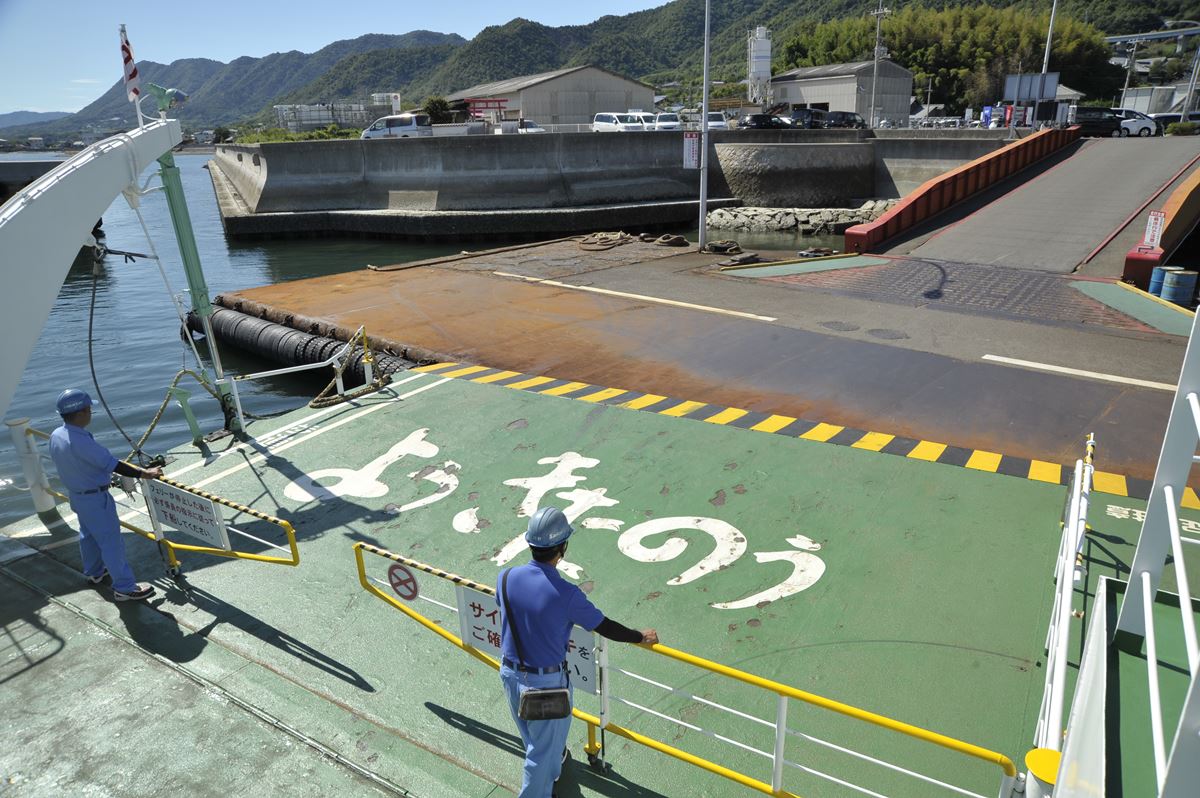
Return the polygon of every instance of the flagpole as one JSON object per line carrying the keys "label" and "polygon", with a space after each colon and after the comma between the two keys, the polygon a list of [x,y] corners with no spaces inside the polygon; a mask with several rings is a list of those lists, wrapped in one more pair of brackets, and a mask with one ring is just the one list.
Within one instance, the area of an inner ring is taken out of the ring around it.
{"label": "flagpole", "polygon": [[708,118],[709,108],[709,71],[710,49],[709,39],[710,29],[710,1],[706,0],[705,7],[703,70],[700,157],[700,171],[699,224],[698,241],[701,252],[707,248],[708,160],[709,132]]}
{"label": "flagpole", "polygon": [[128,100],[133,103],[136,112],[139,130],[144,128],[144,117],[140,105],[140,81],[131,46],[128,41],[125,24],[120,24],[119,31],[123,63],[123,76]]}

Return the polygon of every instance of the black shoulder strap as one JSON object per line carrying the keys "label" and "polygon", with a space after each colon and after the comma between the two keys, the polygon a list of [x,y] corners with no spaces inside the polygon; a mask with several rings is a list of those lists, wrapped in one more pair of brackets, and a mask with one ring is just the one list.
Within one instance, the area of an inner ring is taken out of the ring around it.
{"label": "black shoulder strap", "polygon": [[504,612],[504,617],[509,630],[513,634],[514,645],[517,655],[519,665],[525,665],[518,633],[510,608],[507,598],[507,580],[511,567],[503,572],[501,583],[501,599]]}

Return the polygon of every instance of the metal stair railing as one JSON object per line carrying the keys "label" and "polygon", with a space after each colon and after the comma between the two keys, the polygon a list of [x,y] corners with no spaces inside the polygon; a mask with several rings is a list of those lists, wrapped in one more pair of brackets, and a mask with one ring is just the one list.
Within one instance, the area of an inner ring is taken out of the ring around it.
{"label": "metal stair railing", "polygon": [[1035,747],[1057,751],[1062,751],[1063,714],[1066,696],[1066,675],[1069,653],[1071,609],[1075,586],[1083,577],[1081,554],[1087,528],[1087,520],[1094,467],[1095,438],[1089,434],[1084,458],[1076,461],[1070,492],[1062,523],[1063,531],[1055,571],[1055,599],[1047,634],[1045,649],[1047,653],[1045,685],[1034,739]]}
{"label": "metal stair railing", "polygon": [[[1130,575],[1129,586],[1118,617],[1115,643],[1128,650],[1138,650],[1144,640],[1150,698],[1150,722],[1159,798],[1192,798],[1200,789],[1200,657],[1178,518],[1179,502],[1184,493],[1193,464],[1200,461],[1195,452],[1200,438],[1200,351],[1194,322],[1184,359]],[[1163,726],[1157,667],[1157,639],[1153,616],[1154,604],[1169,557],[1173,563],[1189,669],[1189,683],[1177,728],[1168,739]]]}

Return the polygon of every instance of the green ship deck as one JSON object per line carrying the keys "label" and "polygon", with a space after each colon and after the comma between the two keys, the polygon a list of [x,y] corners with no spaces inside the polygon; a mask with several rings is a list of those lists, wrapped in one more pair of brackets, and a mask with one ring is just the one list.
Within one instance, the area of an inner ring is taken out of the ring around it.
{"label": "green ship deck", "polygon": [[[82,780],[110,794],[226,795],[235,790],[227,766],[254,780],[264,794],[339,794],[479,797],[515,793],[520,778],[520,746],[494,672],[361,589],[351,544],[362,541],[491,585],[507,547],[525,528],[521,509],[551,501],[578,518],[569,556],[579,582],[605,614],[629,625],[653,626],[671,647],[1006,754],[1018,763],[1029,748],[1044,683],[1043,650],[1065,489],[1055,484],[757,430],[641,412],[605,402],[555,396],[556,383],[526,391],[433,373],[398,374],[391,387],[351,403],[253,423],[254,441],[224,440],[205,456],[189,445],[173,449],[167,476],[292,522],[303,558],[297,568],[184,554],[180,578],[165,578],[154,544],[136,537],[127,543],[137,573],[160,589],[148,606],[116,605],[81,579],[70,514],[62,524],[32,518],[3,530],[16,541],[0,549],[7,640],[0,658],[1,702],[8,747],[1,776],[17,795],[50,795]],[[566,770],[559,796],[753,795],[734,783],[608,734],[605,775],[583,765],[584,723],[575,722],[570,741],[577,762]],[[1000,782],[1000,768],[793,701],[788,727],[990,796]],[[635,647],[611,645],[611,664],[774,723],[776,697]],[[769,752],[773,729],[727,715],[689,697],[621,676],[612,689],[637,704]],[[769,783],[771,760],[645,712],[615,706],[613,721]],[[792,737],[787,759],[890,795],[942,794],[837,751]],[[1104,557],[1118,574],[1133,556],[1141,500],[1097,495],[1092,516]],[[802,797],[850,794],[834,784],[789,767],[784,784]],[[453,606],[455,596],[445,581],[418,573],[421,596]],[[417,608],[454,632],[458,623],[448,609],[417,600]],[[389,561],[368,557],[370,575],[387,585]],[[595,699],[577,690],[577,706],[596,713]]]}

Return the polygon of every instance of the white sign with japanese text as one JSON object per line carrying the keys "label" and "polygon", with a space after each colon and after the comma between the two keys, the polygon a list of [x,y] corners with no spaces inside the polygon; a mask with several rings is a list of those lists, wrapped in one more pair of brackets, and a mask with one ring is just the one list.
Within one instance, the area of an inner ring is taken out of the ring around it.
{"label": "white sign with japanese text", "polygon": [[690,169],[700,169],[700,142],[701,136],[699,132],[693,131],[685,131],[683,141],[684,146],[683,157],[683,168]]}
{"label": "white sign with japanese text", "polygon": [[170,527],[199,539],[210,546],[227,550],[231,549],[224,520],[215,503],[210,500],[160,481],[147,479],[141,482],[148,510],[156,525]]}
{"label": "white sign with japanese text", "polygon": [[[456,595],[461,637],[464,643],[497,659],[501,658],[501,628],[500,611],[495,597],[462,585],[456,585]],[[574,688],[594,695],[598,693],[598,685],[594,634],[575,625],[569,639],[566,659],[570,678]]]}
{"label": "white sign with japanese text", "polygon": [[1143,241],[1146,246],[1153,247],[1158,247],[1161,241],[1161,237],[1165,224],[1165,212],[1158,210],[1152,210],[1149,214]]}

